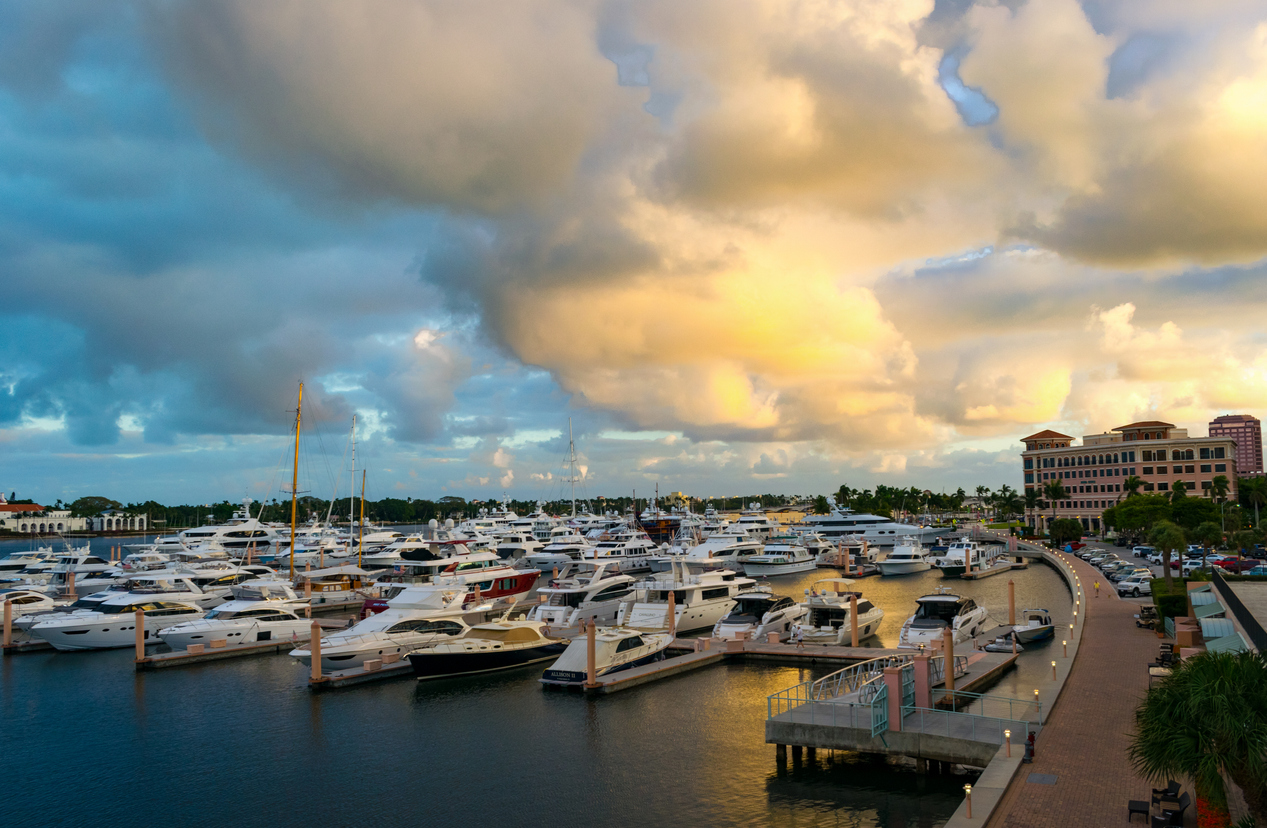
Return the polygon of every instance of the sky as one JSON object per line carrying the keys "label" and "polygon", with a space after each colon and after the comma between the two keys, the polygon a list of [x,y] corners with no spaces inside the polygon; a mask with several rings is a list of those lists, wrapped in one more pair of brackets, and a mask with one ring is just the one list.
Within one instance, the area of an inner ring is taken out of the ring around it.
{"label": "sky", "polygon": [[1078,437],[1142,419],[1165,419],[1203,435],[1212,416],[1267,409],[1267,4],[1242,0],[1130,0],[570,1],[71,0],[0,4],[0,488],[42,501],[92,495],[170,503],[281,496],[299,381],[305,382],[304,486],[325,498],[351,488],[348,434],[355,413],[368,497],[554,498],[566,493],[569,420],[579,456],[581,496],[680,490],[712,498],[750,492],[815,493],[883,484],[945,490],[1019,484],[1019,437],[1049,427]]}

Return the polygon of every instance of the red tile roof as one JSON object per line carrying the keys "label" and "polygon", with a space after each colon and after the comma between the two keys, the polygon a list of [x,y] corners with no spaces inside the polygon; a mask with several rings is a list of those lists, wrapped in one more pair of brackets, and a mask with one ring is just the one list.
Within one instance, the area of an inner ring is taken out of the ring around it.
{"label": "red tile roof", "polygon": [[1121,431],[1129,429],[1142,428],[1175,428],[1174,424],[1157,421],[1142,421],[1114,428],[1112,431]]}
{"label": "red tile roof", "polygon": [[0,504],[0,512],[36,512],[45,511],[46,507],[36,504]]}
{"label": "red tile roof", "polygon": [[1045,430],[1021,439],[1024,442],[1035,440],[1056,439],[1073,439],[1071,436],[1062,434],[1051,430]]}

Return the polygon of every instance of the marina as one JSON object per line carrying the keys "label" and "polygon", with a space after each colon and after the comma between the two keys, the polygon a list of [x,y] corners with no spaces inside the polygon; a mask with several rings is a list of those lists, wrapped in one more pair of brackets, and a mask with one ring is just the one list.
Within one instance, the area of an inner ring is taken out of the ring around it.
{"label": "marina", "polygon": [[[267,714],[280,727],[317,728],[300,742],[320,758],[332,748],[325,729],[346,726],[368,715],[388,717],[394,737],[376,736],[376,752],[402,749],[403,733],[422,738],[434,716],[455,716],[476,732],[509,724],[506,711],[543,711],[544,722],[525,728],[521,713],[515,714],[512,742],[568,750],[576,729],[597,716],[611,737],[592,747],[600,758],[620,744],[636,745],[655,731],[674,726],[676,715],[688,715],[693,731],[720,715],[732,724],[708,731],[700,746],[746,756],[737,766],[741,781],[729,778],[737,768],[692,764],[699,779],[685,786],[720,785],[728,815],[747,814],[752,820],[799,813],[811,821],[864,807],[870,796],[901,790],[943,791],[947,816],[957,802],[952,777],[924,777],[908,759],[840,753],[780,766],[775,746],[764,738],[765,696],[867,659],[911,652],[895,647],[898,632],[916,597],[932,590],[942,578],[933,570],[890,579],[870,577],[855,581],[866,597],[888,609],[875,636],[858,647],[735,638],[731,640],[712,639],[711,630],[672,640],[663,660],[617,673],[581,693],[544,692],[537,679],[548,662],[485,675],[415,681],[408,659],[381,659],[356,670],[325,674],[313,683],[310,669],[286,656],[290,643],[165,654],[148,647],[143,665],[130,650],[83,653],[34,652],[2,662],[6,704],[21,703],[33,692],[59,697],[84,686],[83,670],[105,679],[113,708],[123,721],[135,721],[154,705],[171,706],[171,693],[194,693],[174,709],[214,703],[226,693],[249,695],[248,719]],[[975,652],[956,688],[967,693],[993,682],[989,693],[1017,694],[1008,685],[1031,683],[1044,667],[1042,653],[1012,655]],[[1059,619],[1069,593],[1049,566],[1015,572],[1023,603],[1047,601]],[[956,582],[958,591],[970,591],[989,610],[991,621],[1007,621],[1007,578]],[[798,601],[823,576],[822,570],[758,580],[774,594]],[[603,811],[614,825],[632,824],[606,804],[575,791],[559,800],[573,816]],[[681,811],[714,825],[722,812],[687,804],[676,795],[651,807],[666,819],[681,819]],[[627,751],[621,751],[623,770],[663,787],[672,771]],[[703,694],[713,697],[731,700],[703,716],[690,705],[677,714],[684,700]],[[249,750],[255,739],[249,727],[230,739],[233,751]],[[807,800],[779,793],[808,785],[816,793]],[[392,812],[369,809],[387,824],[397,824]],[[120,685],[121,673],[135,675],[135,685]],[[345,623],[341,618],[322,618],[322,627]],[[920,814],[927,806],[927,793],[917,801]],[[429,780],[419,797],[442,782]],[[36,727],[44,719],[37,715],[25,727]],[[464,787],[446,773],[447,784]],[[89,807],[71,801],[66,808]],[[599,764],[614,771],[610,759]],[[312,698],[302,703],[297,691]],[[59,750],[76,751],[68,742]]]}

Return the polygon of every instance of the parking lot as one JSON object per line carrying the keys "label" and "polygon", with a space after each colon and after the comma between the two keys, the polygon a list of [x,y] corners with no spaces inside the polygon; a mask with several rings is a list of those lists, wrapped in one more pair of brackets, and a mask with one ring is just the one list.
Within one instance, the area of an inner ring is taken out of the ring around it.
{"label": "parking lot", "polygon": [[[1133,552],[1133,546],[1118,547],[1114,545],[1112,541],[1084,540],[1086,547],[1095,549],[1105,553],[1115,555],[1122,560],[1132,563],[1141,568],[1147,568],[1153,577],[1162,578],[1162,566],[1158,564],[1150,564],[1144,557],[1134,557]],[[1100,579],[1102,596],[1108,595],[1117,598],[1117,584],[1105,576]],[[1151,604],[1151,596],[1147,594],[1141,594],[1138,598],[1129,596],[1124,599],[1141,604]],[[1086,549],[1077,549],[1073,554],[1081,556],[1085,555]],[[1094,595],[1093,584],[1087,584],[1089,595]],[[1178,577],[1180,570],[1172,568],[1172,574]],[[1211,555],[1219,554],[1212,550]]]}

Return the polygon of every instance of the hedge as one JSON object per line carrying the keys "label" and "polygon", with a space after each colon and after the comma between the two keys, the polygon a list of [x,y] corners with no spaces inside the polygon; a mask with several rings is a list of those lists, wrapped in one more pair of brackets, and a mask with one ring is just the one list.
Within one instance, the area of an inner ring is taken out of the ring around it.
{"label": "hedge", "polygon": [[1162,618],[1187,617],[1188,598],[1185,579],[1179,578],[1173,578],[1173,591],[1167,592],[1165,579],[1160,578],[1151,580],[1151,586],[1153,602]]}

